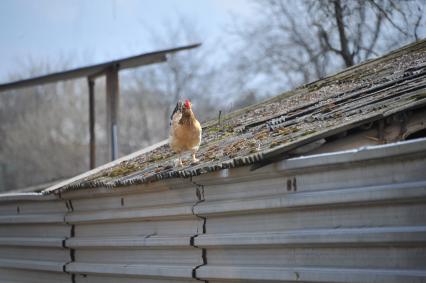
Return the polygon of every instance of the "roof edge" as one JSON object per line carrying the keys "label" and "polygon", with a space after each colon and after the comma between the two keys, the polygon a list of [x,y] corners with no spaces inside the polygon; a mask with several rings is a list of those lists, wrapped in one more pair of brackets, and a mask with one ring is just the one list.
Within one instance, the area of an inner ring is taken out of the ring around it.
{"label": "roof edge", "polygon": [[47,194],[56,193],[55,191],[60,188],[69,185],[74,182],[78,180],[100,172],[103,170],[110,168],[122,162],[136,157],[140,155],[148,152],[164,145],[168,143],[168,140],[164,140],[157,143],[125,156],[95,168],[89,171],[87,171],[72,178],[63,181],[56,184],[45,189],[40,193]]}
{"label": "roof edge", "polygon": [[[140,66],[158,62],[162,62],[157,57],[161,55],[165,56],[167,54],[194,48],[201,46],[201,43],[197,43],[189,45],[174,48],[140,54],[106,62],[72,69],[48,74],[20,80],[0,84],[0,92],[18,88],[29,87],[42,84],[53,83],[58,81],[81,78],[82,77],[97,75],[105,71],[109,66],[118,65],[128,62],[138,60],[147,59],[145,60],[154,59],[145,63],[135,64]],[[123,67],[120,69],[125,69],[130,67]]]}

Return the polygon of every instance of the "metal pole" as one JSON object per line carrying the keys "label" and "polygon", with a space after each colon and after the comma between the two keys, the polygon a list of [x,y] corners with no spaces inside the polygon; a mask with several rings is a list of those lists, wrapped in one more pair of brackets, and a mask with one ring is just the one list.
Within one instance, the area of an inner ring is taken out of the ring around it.
{"label": "metal pole", "polygon": [[119,66],[115,65],[108,68],[106,72],[106,82],[107,90],[106,88],[107,96],[107,125],[108,129],[109,143],[111,151],[111,160],[115,160],[118,156],[117,128],[118,108],[119,87],[118,76],[118,67]]}
{"label": "metal pole", "polygon": [[90,169],[92,169],[96,167],[96,146],[95,127],[95,108],[94,91],[94,87],[95,83],[93,79],[88,78],[89,96],[89,121],[90,143]]}

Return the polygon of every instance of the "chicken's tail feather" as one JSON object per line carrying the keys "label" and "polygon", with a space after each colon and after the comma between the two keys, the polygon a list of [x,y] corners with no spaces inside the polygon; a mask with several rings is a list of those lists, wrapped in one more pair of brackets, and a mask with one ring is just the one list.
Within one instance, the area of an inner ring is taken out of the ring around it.
{"label": "chicken's tail feather", "polygon": [[182,102],[180,101],[178,101],[170,117],[170,126],[173,120],[174,115],[177,113],[182,111]]}

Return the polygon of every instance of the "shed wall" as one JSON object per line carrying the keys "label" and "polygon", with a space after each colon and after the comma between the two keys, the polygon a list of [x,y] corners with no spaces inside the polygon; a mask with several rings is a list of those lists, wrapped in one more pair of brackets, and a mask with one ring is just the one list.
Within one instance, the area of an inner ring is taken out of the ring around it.
{"label": "shed wall", "polygon": [[244,282],[426,282],[426,139],[336,153],[296,158],[272,164],[253,171],[248,168],[229,169],[188,179],[178,179],[131,187],[89,189],[62,193],[61,199],[16,201],[9,200],[0,206],[0,282],[32,282],[33,277],[42,282],[145,282],[149,283],[206,281],[215,283]]}
{"label": "shed wall", "polygon": [[193,208],[200,199],[197,193],[198,187],[188,180],[184,180],[179,186],[168,183],[157,184],[154,189],[150,186],[142,186],[131,188],[126,192],[122,192],[118,189],[106,194],[96,194],[90,199],[79,193],[64,195],[72,206],[73,210],[65,216],[65,221],[74,228],[74,237],[66,240],[66,246],[71,249],[75,255],[74,261],[66,266],[66,271],[75,274],[75,282],[150,282],[154,283],[171,282],[180,283],[193,281],[193,269],[197,266],[202,264],[202,249],[197,248],[192,245],[194,235],[202,233],[203,221],[193,213]]}
{"label": "shed wall", "polygon": [[[221,175],[230,181],[220,185],[207,176],[193,179],[195,183],[203,184],[205,201],[196,205],[194,210],[197,215],[206,218],[206,232],[195,239],[195,245],[205,250],[207,263],[196,270],[196,276],[210,282],[281,282],[426,282],[426,154],[424,142],[411,142],[390,146],[375,147],[341,153],[291,159],[248,174],[243,171]],[[263,179],[261,175],[270,176]]]}
{"label": "shed wall", "polygon": [[24,197],[18,200],[2,201],[0,204],[0,282],[40,283],[49,282],[71,282],[71,275],[63,272],[64,266],[71,261],[70,253],[68,249],[64,247],[65,239],[71,236],[71,227],[64,222],[64,217],[67,210],[65,202],[46,196],[41,196],[37,197]]}

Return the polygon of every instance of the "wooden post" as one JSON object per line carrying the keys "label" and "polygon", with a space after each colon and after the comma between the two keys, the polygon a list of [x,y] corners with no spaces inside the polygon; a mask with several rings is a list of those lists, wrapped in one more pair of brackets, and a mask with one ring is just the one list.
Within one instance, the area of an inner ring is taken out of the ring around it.
{"label": "wooden post", "polygon": [[90,143],[90,169],[92,169],[96,167],[96,147],[95,128],[95,108],[94,91],[94,87],[95,83],[94,80],[88,77],[89,97],[89,121]]}
{"label": "wooden post", "polygon": [[110,160],[115,160],[118,156],[117,128],[118,110],[119,87],[118,76],[118,67],[119,66],[115,65],[108,68],[106,72],[106,84],[107,118],[107,128],[108,144],[111,150]]}

